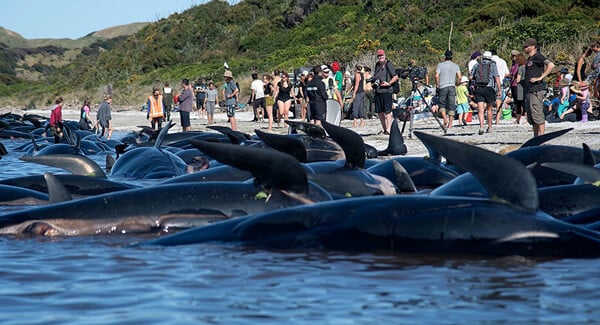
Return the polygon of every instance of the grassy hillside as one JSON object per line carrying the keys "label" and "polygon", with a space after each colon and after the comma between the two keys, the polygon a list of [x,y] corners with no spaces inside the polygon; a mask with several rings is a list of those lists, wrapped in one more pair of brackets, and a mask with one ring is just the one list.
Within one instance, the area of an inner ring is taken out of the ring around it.
{"label": "grassy hillside", "polygon": [[[381,47],[386,49],[391,60],[398,66],[403,66],[413,59],[419,64],[429,66],[431,72],[447,47],[452,25],[451,46],[457,62],[464,67],[471,51],[496,48],[501,56],[508,58],[511,49],[520,49],[525,38],[534,37],[541,43],[543,52],[560,66],[572,65],[584,45],[599,35],[600,1],[581,1],[553,0],[549,1],[485,0],[466,1],[452,0],[302,0],[288,1],[266,0],[244,0],[231,7],[227,2],[215,0],[148,25],[129,37],[124,37],[110,44],[90,45],[68,65],[56,70],[44,85],[34,87],[33,93],[42,101],[48,94],[78,92],[98,93],[108,85],[112,86],[118,102],[125,103],[133,102],[150,87],[166,81],[177,82],[184,77],[194,79],[200,76],[221,80],[223,62],[227,61],[236,77],[246,77],[253,66],[264,72],[278,68],[284,70],[339,60],[346,68],[357,62],[372,64],[374,51]],[[19,84],[1,89],[0,94],[19,94]]]}

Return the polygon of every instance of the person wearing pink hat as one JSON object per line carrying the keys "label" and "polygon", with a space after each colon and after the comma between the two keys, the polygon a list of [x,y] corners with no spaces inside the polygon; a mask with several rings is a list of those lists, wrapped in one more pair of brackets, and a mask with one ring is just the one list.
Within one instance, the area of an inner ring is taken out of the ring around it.
{"label": "person wearing pink hat", "polygon": [[555,66],[553,63],[538,51],[538,45],[536,39],[530,38],[524,42],[523,50],[529,57],[526,64],[525,77],[528,107],[526,107],[528,121],[533,127],[534,137],[543,135],[545,130],[545,121],[543,99],[544,101],[544,88],[543,79],[551,73]]}
{"label": "person wearing pink hat", "polygon": [[393,120],[392,112],[393,96],[393,84],[398,81],[398,76],[395,68],[391,62],[387,59],[383,48],[376,51],[377,57],[377,61],[375,65],[372,84],[374,89],[375,94],[374,98],[375,104],[375,110],[379,117],[382,127],[381,133],[385,134],[389,134]]}

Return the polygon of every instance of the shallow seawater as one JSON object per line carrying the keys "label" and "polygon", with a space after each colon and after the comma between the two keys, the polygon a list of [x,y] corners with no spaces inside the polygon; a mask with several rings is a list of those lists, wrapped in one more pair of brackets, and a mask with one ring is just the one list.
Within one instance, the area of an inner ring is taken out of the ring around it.
{"label": "shallow seawater", "polygon": [[[387,324],[554,323],[596,323],[600,315],[599,259],[532,259],[515,256],[498,258],[466,256],[407,255],[338,252],[334,251],[273,251],[233,245],[207,244],[171,247],[135,247],[131,245],[152,238],[148,236],[113,235],[70,238],[0,237],[0,323],[37,324],[73,323],[78,324],[180,324],[193,323],[236,324]],[[2,140],[11,154],[0,159],[0,179],[59,170],[22,162],[15,158],[21,154],[10,150],[23,142]]]}

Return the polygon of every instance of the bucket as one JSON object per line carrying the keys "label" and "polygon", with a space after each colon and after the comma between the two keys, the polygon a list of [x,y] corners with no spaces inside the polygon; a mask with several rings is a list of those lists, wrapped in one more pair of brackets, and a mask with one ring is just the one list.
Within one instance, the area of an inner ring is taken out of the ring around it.
{"label": "bucket", "polygon": [[472,122],[472,119],[473,111],[468,111],[466,115],[466,119],[465,117],[466,122]]}
{"label": "bucket", "polygon": [[502,110],[502,119],[505,120],[511,120],[512,118],[512,110],[508,109],[504,109],[506,110]]}

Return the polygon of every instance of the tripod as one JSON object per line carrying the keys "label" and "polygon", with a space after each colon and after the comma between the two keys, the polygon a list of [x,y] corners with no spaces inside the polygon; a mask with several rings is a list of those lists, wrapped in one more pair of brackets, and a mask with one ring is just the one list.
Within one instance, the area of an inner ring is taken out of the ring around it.
{"label": "tripod", "polygon": [[414,128],[414,112],[413,99],[415,94],[419,94],[423,100],[426,106],[432,114],[438,124],[446,135],[446,129],[443,124],[435,114],[432,110],[430,105],[425,99],[425,97],[421,91],[418,87],[420,81],[417,79],[411,79],[412,89],[411,89],[409,97],[406,101],[407,104],[409,100],[411,104],[406,106],[406,110],[409,112],[408,117],[404,119],[403,124],[401,131],[401,134],[403,134],[406,126],[407,120],[410,120],[409,127],[409,132],[408,137],[412,139],[412,135]]}

